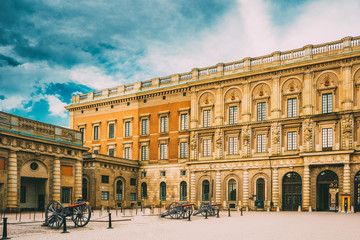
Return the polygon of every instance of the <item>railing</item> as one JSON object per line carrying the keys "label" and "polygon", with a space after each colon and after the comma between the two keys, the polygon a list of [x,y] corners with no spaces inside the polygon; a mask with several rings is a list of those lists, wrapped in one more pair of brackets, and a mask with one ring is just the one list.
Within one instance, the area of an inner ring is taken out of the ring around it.
{"label": "railing", "polygon": [[208,69],[203,69],[205,70],[200,70],[199,72],[199,76],[207,75],[208,73]]}
{"label": "railing", "polygon": [[118,92],[118,89],[116,88],[112,89],[109,89],[109,94],[113,94]]}
{"label": "railing", "polygon": [[224,67],[224,71],[229,71],[234,69],[234,64],[230,64],[232,65],[225,65]]}
{"label": "railing", "polygon": [[144,88],[152,86],[152,81],[147,81],[149,82],[142,82],[141,84],[142,88]]}
{"label": "railing", "polygon": [[271,57],[267,57],[263,58],[263,62],[264,64],[273,62],[274,61],[274,57],[272,55]]}
{"label": "railing", "polygon": [[239,62],[241,63],[235,63],[234,68],[235,66],[235,70],[236,69],[244,68],[245,67],[245,63],[243,62]]}
{"label": "railing", "polygon": [[180,80],[183,80],[192,79],[192,73],[187,74],[181,75],[180,76]]}
{"label": "railing", "polygon": [[318,47],[312,49],[312,54],[318,54],[322,53],[327,52],[327,46],[322,46]]}
{"label": "railing", "polygon": [[160,84],[166,84],[171,82],[171,78],[166,78],[164,79],[160,79],[159,83],[160,81]]}
{"label": "railing", "polygon": [[95,97],[102,96],[103,92],[102,94],[102,91],[98,91],[100,92],[94,92],[93,96]]}
{"label": "railing", "polygon": [[343,43],[337,43],[329,45],[329,51],[335,51],[341,49],[343,49]]}
{"label": "railing", "polygon": [[124,89],[126,91],[130,91],[134,89],[136,87],[133,85],[127,85],[129,86],[125,86]]}
{"label": "railing", "polygon": [[261,59],[254,59],[256,60],[251,60],[250,65],[253,66],[260,65],[261,63]]}
{"label": "railing", "polygon": [[301,51],[297,51],[293,53],[293,58],[299,58],[305,56],[305,50],[299,50]]}
{"label": "railing", "polygon": [[209,70],[209,74],[212,74],[217,72],[217,68],[216,67],[214,68],[210,68]]}
{"label": "railing", "polygon": [[360,39],[355,39],[357,40],[353,40],[351,41],[351,45],[352,47],[359,46],[360,44]]}
{"label": "railing", "polygon": [[79,99],[80,97],[80,101],[81,100],[87,99],[88,97],[88,95],[86,94],[82,95],[80,95]]}
{"label": "railing", "polygon": [[287,53],[285,54],[281,54],[280,59],[281,60],[288,60],[292,58],[292,57],[291,53]]}

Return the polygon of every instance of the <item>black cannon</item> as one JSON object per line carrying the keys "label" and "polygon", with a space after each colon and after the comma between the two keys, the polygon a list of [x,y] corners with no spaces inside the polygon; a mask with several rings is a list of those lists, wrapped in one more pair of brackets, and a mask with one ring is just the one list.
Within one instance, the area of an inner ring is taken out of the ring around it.
{"label": "black cannon", "polygon": [[204,217],[206,214],[207,211],[207,216],[215,216],[220,209],[221,203],[217,203],[213,202],[212,203],[206,202],[202,202],[200,206],[199,210],[196,211],[192,214],[195,216],[199,214],[203,215]]}
{"label": "black cannon", "polygon": [[170,216],[172,219],[187,218],[193,213],[193,206],[196,204],[186,202],[184,203],[174,202],[170,204],[168,208],[168,211],[162,214],[161,217]]}
{"label": "black cannon", "polygon": [[69,217],[74,223],[78,227],[82,227],[86,225],[90,220],[91,215],[90,206],[85,203],[87,202],[77,202],[76,204],[65,207],[58,201],[52,201],[46,206],[45,217],[45,225],[53,229],[58,229],[62,226],[64,222],[64,218]]}

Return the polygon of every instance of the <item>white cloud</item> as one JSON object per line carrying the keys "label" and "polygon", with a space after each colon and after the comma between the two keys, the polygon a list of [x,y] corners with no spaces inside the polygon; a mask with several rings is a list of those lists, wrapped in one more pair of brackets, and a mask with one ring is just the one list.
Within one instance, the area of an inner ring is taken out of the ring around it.
{"label": "white cloud", "polygon": [[50,115],[54,116],[58,116],[62,118],[64,118],[68,117],[67,112],[64,107],[68,105],[60,100],[58,95],[44,95],[44,97],[48,102]]}

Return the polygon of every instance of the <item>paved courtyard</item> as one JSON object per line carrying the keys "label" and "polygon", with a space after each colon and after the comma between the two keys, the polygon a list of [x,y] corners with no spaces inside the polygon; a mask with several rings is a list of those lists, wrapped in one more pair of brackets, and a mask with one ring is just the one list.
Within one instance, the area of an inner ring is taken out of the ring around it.
{"label": "paved courtyard", "polygon": [[[74,228],[70,221],[68,231],[71,233],[61,234],[62,230],[52,230],[46,227],[42,227],[40,222],[24,224],[12,224],[8,226],[8,236],[14,239],[34,239],[38,240],[45,239],[118,239],[129,240],[146,239],[167,240],[172,239],[176,240],[193,239],[244,239],[248,240],[257,239],[274,239],[278,240],[283,239],[359,239],[360,235],[360,213],[350,214],[323,212],[304,212],[300,213],[296,212],[244,212],[243,216],[240,216],[240,212],[231,212],[231,217],[228,217],[225,211],[221,212],[220,218],[212,217],[205,219],[200,216],[193,216],[190,222],[186,220],[174,220],[166,218],[161,218],[157,215],[150,216],[148,211],[144,216],[140,211],[138,214],[127,212],[125,216],[119,212],[117,217],[115,211],[112,211],[113,219],[118,221],[113,222],[113,229],[107,229],[108,223],[103,221],[107,220],[104,211],[101,216],[98,210],[91,219],[95,222],[90,222],[85,228]],[[9,217],[9,222],[16,222],[14,214]],[[28,221],[30,216],[25,214],[22,221]],[[41,213],[37,213],[36,220],[41,220]],[[121,220],[131,220],[129,221],[119,221]]]}

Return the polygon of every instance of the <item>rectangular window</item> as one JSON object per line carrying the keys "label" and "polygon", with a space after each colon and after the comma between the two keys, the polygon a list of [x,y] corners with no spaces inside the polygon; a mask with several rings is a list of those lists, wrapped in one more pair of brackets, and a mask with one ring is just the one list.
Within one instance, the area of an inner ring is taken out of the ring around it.
{"label": "rectangular window", "polygon": [[332,111],[332,93],[327,93],[329,94],[323,94],[322,97],[322,113],[331,113]]}
{"label": "rectangular window", "polygon": [[211,125],[211,110],[204,110],[203,113],[203,127],[210,127]]}
{"label": "rectangular window", "polygon": [[98,140],[99,138],[99,126],[94,126],[94,134],[93,138],[94,136],[93,140]]}
{"label": "rectangular window", "polygon": [[287,135],[287,150],[296,150],[297,148],[297,132],[295,131],[291,131],[293,132],[288,132]]}
{"label": "rectangular window", "polygon": [[99,150],[94,150],[93,152],[94,154],[98,154],[99,152]]}
{"label": "rectangular window", "polygon": [[61,190],[61,202],[64,203],[70,203],[71,197],[71,187],[62,187]]}
{"label": "rectangular window", "polygon": [[186,170],[181,170],[180,173],[181,176],[186,176]]}
{"label": "rectangular window", "polygon": [[187,130],[188,128],[188,114],[181,114],[181,123],[180,130]]}
{"label": "rectangular window", "polygon": [[322,131],[322,148],[325,152],[326,151],[332,150],[332,143],[333,137],[332,128],[323,128]]}
{"label": "rectangular window", "polygon": [[79,128],[79,130],[82,134],[82,140],[84,143],[85,139],[85,128],[81,127],[83,128]]}
{"label": "rectangular window", "polygon": [[148,146],[142,146],[141,149],[141,160],[146,161],[144,160],[148,160]]}
{"label": "rectangular window", "polygon": [[130,201],[136,201],[136,193],[130,193]]}
{"label": "rectangular window", "polygon": [[61,166],[62,175],[65,176],[71,176],[73,175],[72,166],[68,166],[65,165]]}
{"label": "rectangular window", "polygon": [[146,177],[146,172],[141,172],[141,177],[144,178]]}
{"label": "rectangular window", "polygon": [[113,148],[111,148],[107,151],[109,151],[109,156],[110,156],[114,157],[115,155],[115,149]]}
{"label": "rectangular window", "polygon": [[257,136],[257,152],[265,152],[265,134],[260,134],[258,135]]}
{"label": "rectangular window", "polygon": [[237,122],[237,106],[233,106],[229,107],[229,124],[236,124]]}
{"label": "rectangular window", "polygon": [[20,191],[20,203],[26,203],[26,186],[21,186]]}
{"label": "rectangular window", "polygon": [[238,150],[237,149],[237,137],[229,137],[229,154],[237,154]]}
{"label": "rectangular window", "polygon": [[143,135],[147,135],[148,133],[148,119],[142,119],[141,124],[142,122],[141,133]]}
{"label": "rectangular window", "polygon": [[162,116],[164,117],[161,117],[160,128],[160,132],[163,133],[167,132],[168,130],[168,118],[166,116]]}
{"label": "rectangular window", "polygon": [[125,135],[123,136],[127,137],[131,136],[131,121],[127,121],[126,123],[125,121]]}
{"label": "rectangular window", "polygon": [[131,158],[131,147],[125,147],[124,150],[124,158],[130,160]]}
{"label": "rectangular window", "polygon": [[167,144],[161,144],[160,147],[160,159],[163,160],[168,158],[167,153]]}
{"label": "rectangular window", "polygon": [[203,156],[211,156],[211,140],[209,139],[204,139],[203,142]]}
{"label": "rectangular window", "polygon": [[110,123],[109,126],[109,139],[113,139],[115,134],[115,124],[114,123]]}
{"label": "rectangular window", "polygon": [[187,158],[187,151],[188,153],[187,149],[188,143],[186,142],[181,142],[180,145],[180,158]]}
{"label": "rectangular window", "polygon": [[136,179],[135,178],[131,178],[130,181],[130,185],[132,186],[136,186]]}
{"label": "rectangular window", "polygon": [[266,120],[266,102],[260,102],[258,103],[257,104],[257,119],[258,121],[262,121]]}
{"label": "rectangular window", "polygon": [[109,192],[107,191],[102,191],[101,194],[101,200],[109,200]]}
{"label": "rectangular window", "polygon": [[287,117],[296,117],[297,115],[297,98],[292,98],[287,100],[287,108],[288,112],[287,113]]}
{"label": "rectangular window", "polygon": [[102,179],[101,182],[104,183],[109,183],[109,176],[107,175],[102,175],[101,178]]}
{"label": "rectangular window", "polygon": [[165,171],[161,171],[160,174],[161,177],[165,177],[166,176],[166,172]]}

